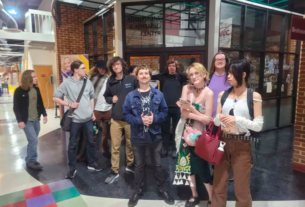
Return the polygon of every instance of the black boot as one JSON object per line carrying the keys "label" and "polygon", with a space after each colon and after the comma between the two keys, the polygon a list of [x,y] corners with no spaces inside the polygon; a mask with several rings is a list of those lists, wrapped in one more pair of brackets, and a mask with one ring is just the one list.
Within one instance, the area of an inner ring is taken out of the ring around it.
{"label": "black boot", "polygon": [[167,156],[168,154],[168,150],[166,150],[163,146],[160,153],[160,154],[162,158]]}
{"label": "black boot", "polygon": [[[185,205],[185,207],[194,207],[200,203],[200,201],[198,197],[194,197],[194,196],[188,200],[187,201]],[[193,199],[193,201],[189,201],[192,199]]]}
{"label": "black boot", "polygon": [[175,202],[174,199],[168,192],[164,191],[158,191],[159,194],[167,204],[172,205],[174,205]]}
{"label": "black boot", "polygon": [[133,192],[130,198],[128,203],[128,207],[133,207],[137,205],[138,201],[142,195],[142,192],[138,192],[134,191]]}

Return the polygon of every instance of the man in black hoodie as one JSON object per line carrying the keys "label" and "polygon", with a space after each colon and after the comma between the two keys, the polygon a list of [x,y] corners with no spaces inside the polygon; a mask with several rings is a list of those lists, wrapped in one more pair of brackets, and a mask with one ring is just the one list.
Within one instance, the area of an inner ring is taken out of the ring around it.
{"label": "man in black hoodie", "polygon": [[111,125],[110,129],[112,145],[111,148],[111,158],[112,170],[110,174],[105,181],[106,184],[110,184],[114,181],[119,177],[119,170],[120,148],[122,139],[122,135],[123,129],[125,133],[126,147],[126,154],[127,164],[126,171],[134,173],[134,167],[133,163],[134,159],[132,148],[132,145],[130,140],[131,132],[130,125],[124,120],[123,115],[123,106],[125,99],[126,95],[130,92],[136,89],[138,84],[135,76],[128,75],[127,71],[128,67],[125,61],[120,57],[113,57],[107,64],[108,69],[110,70],[112,74],[110,78],[108,79],[104,95],[106,102],[113,105],[111,117]]}

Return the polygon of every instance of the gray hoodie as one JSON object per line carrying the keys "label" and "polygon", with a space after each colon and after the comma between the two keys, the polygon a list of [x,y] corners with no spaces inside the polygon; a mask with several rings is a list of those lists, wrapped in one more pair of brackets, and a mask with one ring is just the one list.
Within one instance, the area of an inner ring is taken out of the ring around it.
{"label": "gray hoodie", "polygon": [[[83,123],[88,121],[92,118],[93,110],[91,106],[90,100],[95,98],[94,97],[94,89],[92,83],[88,78],[87,81],[85,89],[79,103],[79,107],[74,111],[73,115],[73,119],[72,121],[76,123]],[[73,103],[76,102],[78,96],[81,90],[83,83],[83,79],[80,81],[75,80],[73,77],[68,77],[64,82],[60,84],[60,85],[55,92],[53,96],[57,98],[61,98],[65,95],[69,101],[69,103]]]}

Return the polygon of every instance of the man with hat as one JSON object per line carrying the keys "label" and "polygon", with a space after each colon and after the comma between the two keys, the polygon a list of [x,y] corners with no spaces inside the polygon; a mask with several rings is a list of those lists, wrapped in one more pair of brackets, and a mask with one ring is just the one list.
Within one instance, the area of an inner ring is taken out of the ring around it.
{"label": "man with hat", "polygon": [[95,92],[94,95],[94,99],[95,105],[94,112],[98,126],[100,126],[100,122],[102,122],[102,151],[103,155],[109,158],[111,157],[111,155],[109,151],[109,147],[108,140],[110,140],[110,125],[108,124],[111,119],[112,108],[112,104],[107,103],[104,97],[104,93],[106,89],[106,84],[109,77],[109,71],[107,68],[107,62],[103,60],[99,60],[94,63],[94,67],[90,70],[89,75],[91,81],[94,87]]}

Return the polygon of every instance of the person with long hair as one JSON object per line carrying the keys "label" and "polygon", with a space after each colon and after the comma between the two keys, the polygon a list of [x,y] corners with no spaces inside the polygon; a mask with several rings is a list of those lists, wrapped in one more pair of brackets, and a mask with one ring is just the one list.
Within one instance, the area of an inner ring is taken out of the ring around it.
{"label": "person with long hair", "polygon": [[[172,122],[172,131],[176,131],[176,127],[179,121],[181,116],[180,109],[176,104],[179,99],[180,98],[183,86],[186,83],[187,79],[186,75],[177,72],[179,66],[178,62],[174,59],[169,59],[166,64],[165,73],[156,74],[152,76],[151,80],[156,80],[160,81],[160,89],[164,95],[168,108],[168,115],[162,127],[163,139],[163,147],[161,151],[161,156],[163,157],[167,156],[169,151],[171,134],[170,131]],[[175,139],[173,138],[171,145],[172,151],[172,158],[175,159],[177,158]]]}
{"label": "person with long hair", "polygon": [[229,60],[226,54],[221,52],[217,52],[213,58],[212,63],[210,69],[210,80],[208,86],[213,92],[214,94],[214,104],[213,113],[212,117],[214,118],[216,114],[217,106],[217,95],[221,92],[226,90],[231,87],[227,80],[228,70]]}
{"label": "person with long hair", "polygon": [[224,156],[221,164],[215,165],[214,174],[214,184],[212,200],[212,207],[225,207],[227,200],[227,189],[230,170],[232,170],[234,175],[234,188],[236,199],[236,207],[252,207],[252,201],[250,189],[250,176],[253,162],[252,161],[252,148],[250,140],[256,140],[257,132],[261,132],[264,122],[262,112],[262,98],[260,94],[251,89],[247,88],[247,84],[250,72],[250,64],[244,60],[238,60],[229,64],[228,81],[232,87],[225,92],[221,92],[218,96],[217,114],[213,121],[216,126],[221,126],[221,140],[226,143],[224,150]]}
{"label": "person with long hair", "polygon": [[28,141],[27,151],[27,155],[25,159],[27,167],[36,170],[42,170],[42,166],[37,160],[38,155],[37,153],[38,137],[40,130],[40,118],[43,114],[43,123],[46,124],[48,120],[47,118],[47,114],[45,109],[40,91],[38,87],[38,80],[36,75],[33,70],[27,70],[22,73],[21,79],[21,85],[16,89],[14,94],[13,109],[18,123],[18,127],[23,130],[25,134]]}
{"label": "person with long hair", "polygon": [[[212,120],[213,106],[213,91],[206,86],[206,84],[209,80],[209,76],[207,71],[203,65],[199,63],[194,63],[189,66],[187,70],[187,74],[189,78],[191,84],[183,87],[181,98],[176,104],[180,107],[182,116],[186,118],[186,122],[187,126],[191,127],[195,130],[202,132],[206,130],[206,125],[210,124]],[[212,177],[210,169],[209,163],[196,155],[194,145],[188,144],[185,137],[181,141],[176,168],[176,173],[182,167],[177,167],[185,155],[186,160],[190,160],[190,169],[184,169],[189,171],[188,172],[184,171],[183,173],[190,174],[190,185],[192,193],[192,197],[186,202],[185,207],[193,207],[199,204],[200,201],[198,195],[196,185],[196,178],[203,182],[205,186],[209,196],[209,205],[212,198]]]}
{"label": "person with long hair", "polygon": [[134,173],[134,158],[131,141],[131,132],[130,125],[124,120],[123,113],[123,106],[125,99],[126,95],[130,92],[134,90],[138,87],[138,83],[135,76],[128,75],[127,69],[128,69],[127,63],[120,57],[116,56],[109,60],[107,64],[107,68],[111,71],[111,75],[107,82],[106,89],[104,95],[105,99],[108,104],[113,104],[113,107],[111,117],[111,124],[110,129],[112,146],[111,147],[111,165],[112,163],[111,171],[105,181],[106,184],[110,184],[119,178],[120,154],[120,148],[122,140],[123,131],[125,132],[124,136],[126,143],[126,159],[127,165],[125,171],[130,173]]}
{"label": "person with long hair", "polygon": [[128,70],[128,74],[131,75],[136,76],[137,66],[138,65],[134,65],[130,66]]}

